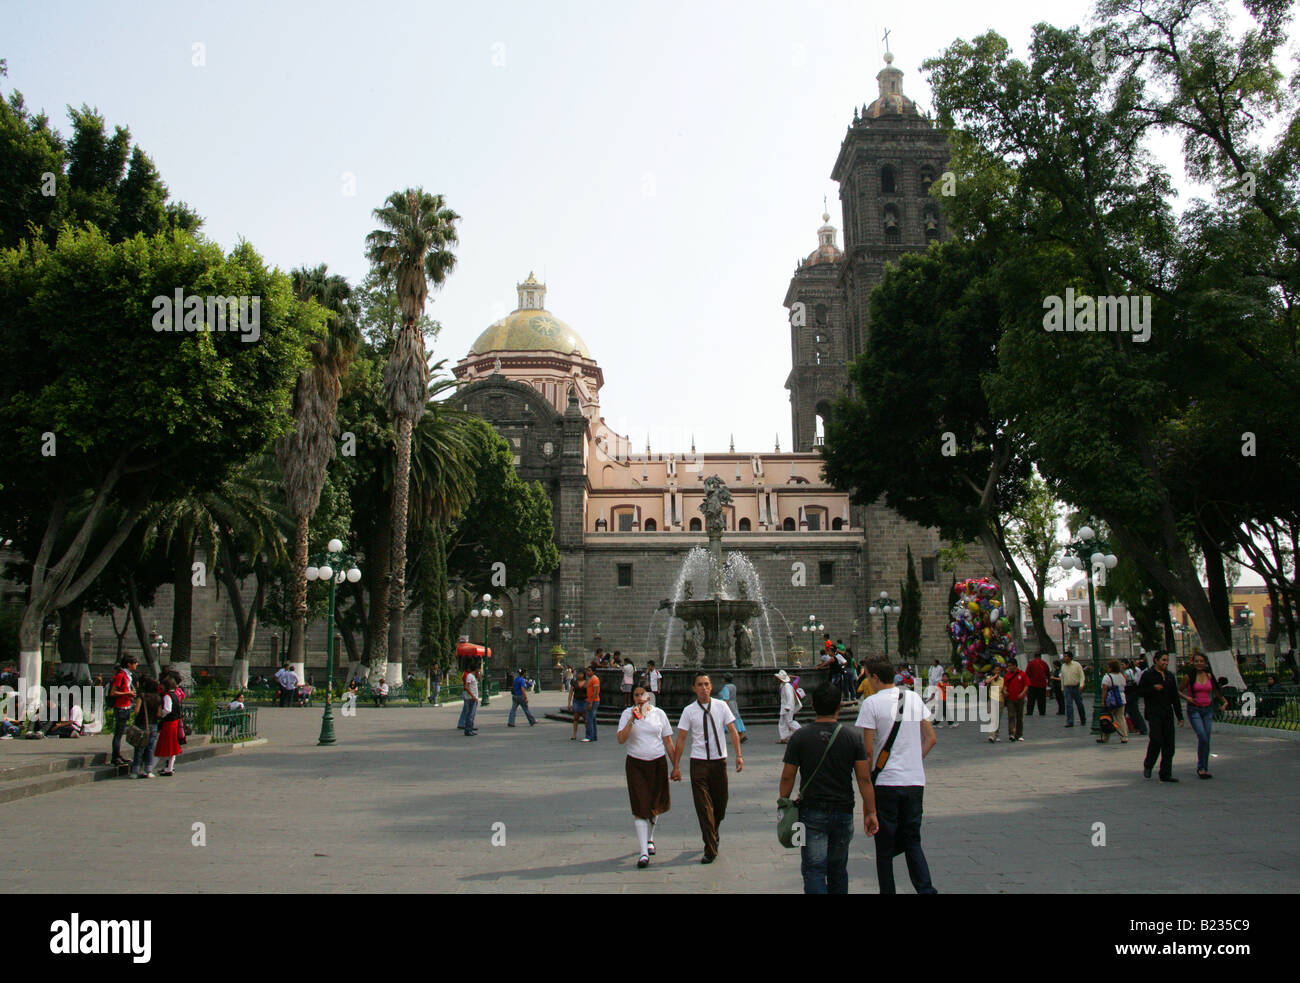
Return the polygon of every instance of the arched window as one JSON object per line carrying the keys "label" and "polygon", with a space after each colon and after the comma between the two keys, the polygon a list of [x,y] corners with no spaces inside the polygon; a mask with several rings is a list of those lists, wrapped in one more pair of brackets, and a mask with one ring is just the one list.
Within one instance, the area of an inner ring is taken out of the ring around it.
{"label": "arched window", "polygon": [[939,237],[939,231],[938,214],[933,208],[927,208],[924,213],[924,218],[925,236],[927,241],[937,241]]}
{"label": "arched window", "polygon": [[920,184],[922,195],[928,195],[929,189],[934,180],[934,168],[929,165],[923,165],[920,169]]}
{"label": "arched window", "polygon": [[892,206],[887,206],[884,211],[883,218],[884,238],[887,243],[897,243],[901,241],[900,221],[897,209]]}
{"label": "arched window", "polygon": [[896,177],[894,168],[890,165],[886,164],[881,167],[880,174],[881,194],[892,194],[896,193]]}
{"label": "arched window", "polygon": [[657,531],[657,524],[656,520],[652,518],[647,518],[644,523],[644,530],[648,532],[651,531]]}
{"label": "arched window", "polygon": [[795,519],[791,517],[787,517],[783,523],[783,529],[786,531],[796,531],[796,524]]}
{"label": "arched window", "polygon": [[751,531],[751,520],[747,517],[742,517],[739,521],[738,531]]}
{"label": "arched window", "polygon": [[701,520],[697,517],[690,519],[689,527],[689,531],[702,531],[702,525]]}

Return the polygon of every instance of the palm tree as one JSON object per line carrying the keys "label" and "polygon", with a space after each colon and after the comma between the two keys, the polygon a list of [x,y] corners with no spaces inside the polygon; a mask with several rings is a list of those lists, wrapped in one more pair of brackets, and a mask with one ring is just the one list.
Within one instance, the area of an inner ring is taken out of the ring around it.
{"label": "palm tree", "polygon": [[457,262],[449,247],[458,243],[455,224],[460,217],[446,206],[443,197],[416,188],[394,193],[372,214],[384,226],[367,235],[367,256],[384,279],[395,288],[402,314],[402,325],[393,344],[384,374],[386,403],[397,428],[397,463],[393,485],[393,516],[391,570],[386,625],[381,615],[372,653],[372,671],[385,672],[390,653],[395,655],[400,673],[405,592],[406,547],[412,431],[424,413],[429,395],[430,374],[423,336],[417,324],[424,311],[430,284],[440,287]]}
{"label": "palm tree", "polygon": [[300,675],[304,669],[307,604],[307,579],[309,524],[319,504],[328,464],[335,454],[338,427],[336,417],[342,377],[352,363],[360,340],[352,298],[352,290],[344,277],[328,274],[325,263],[313,269],[299,268],[290,275],[296,300],[303,303],[314,302],[328,311],[325,335],[310,346],[311,362],[300,374],[293,397],[294,428],[276,441],[276,459],[282,471],[288,507],[294,521],[294,538],[291,558],[293,574],[292,617],[289,658]]}

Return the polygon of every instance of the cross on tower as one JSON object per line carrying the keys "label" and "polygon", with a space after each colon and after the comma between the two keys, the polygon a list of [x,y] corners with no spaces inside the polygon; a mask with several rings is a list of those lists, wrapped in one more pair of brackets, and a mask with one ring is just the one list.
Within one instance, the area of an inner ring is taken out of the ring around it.
{"label": "cross on tower", "polygon": [[889,29],[885,29],[883,37],[884,40],[885,50],[889,52],[889,37],[890,33]]}

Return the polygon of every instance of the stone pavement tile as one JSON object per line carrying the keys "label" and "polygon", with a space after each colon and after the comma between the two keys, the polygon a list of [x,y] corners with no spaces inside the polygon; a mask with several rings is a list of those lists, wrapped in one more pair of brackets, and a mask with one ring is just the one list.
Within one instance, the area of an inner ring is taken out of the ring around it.
{"label": "stone pavement tile", "polygon": [[[719,863],[699,865],[701,846],[687,783],[671,785],[674,808],[661,820],[652,867],[635,870],[636,847],[622,774],[622,752],[608,727],[595,745],[568,741],[569,726],[547,722],[528,730],[504,728],[509,701],[496,700],[479,714],[480,738],[463,738],[450,709],[361,709],[355,718],[336,717],[337,746],[318,748],[319,710],[262,710],[258,726],[269,745],[186,770],[183,755],[175,778],[146,783],[115,780],[3,805],[4,819],[27,831],[12,873],[39,877],[43,890],[103,891],[102,854],[148,839],[184,885],[206,892],[385,892],[798,893],[801,889],[798,851],[779,848],[773,832],[781,747],[760,739],[745,744],[746,771],[729,773],[731,796]],[[1142,745],[1100,747],[1032,718],[1025,743],[989,745],[975,728],[944,728],[929,760],[923,841],[939,890],[979,893],[1054,891],[1092,893],[1101,875],[1111,891],[1294,891],[1300,858],[1285,832],[1295,812],[1300,764],[1294,743],[1217,733],[1214,783],[1194,780],[1194,734],[1181,732],[1174,770],[1185,781],[1169,786],[1140,779]],[[855,893],[876,891],[872,846],[855,822],[849,885]],[[49,817],[69,812],[86,818],[90,835],[74,840]],[[129,891],[155,890],[151,874],[133,870],[122,876]],[[207,846],[191,846],[193,822],[206,822]],[[1106,847],[1091,846],[1093,822],[1106,823]],[[493,823],[505,823],[505,845],[492,846]],[[901,892],[910,890],[901,857],[894,868]],[[561,695],[542,693],[534,702],[558,706]],[[1170,847],[1206,843],[1206,853]]]}

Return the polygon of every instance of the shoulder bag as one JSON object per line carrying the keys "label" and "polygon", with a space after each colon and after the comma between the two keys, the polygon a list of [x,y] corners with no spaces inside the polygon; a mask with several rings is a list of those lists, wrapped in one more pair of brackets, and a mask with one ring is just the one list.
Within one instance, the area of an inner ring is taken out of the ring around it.
{"label": "shoulder bag", "polygon": [[145,720],[145,725],[143,729],[134,723],[130,724],[125,730],[124,737],[128,744],[134,748],[142,748],[147,744],[148,734],[148,706],[147,701],[142,695],[141,700],[141,707]]}
{"label": "shoulder bag", "polygon": [[900,689],[898,712],[894,725],[884,746],[877,757],[877,761],[871,773],[871,782],[874,787],[878,776],[886,766],[901,725],[906,691]]}
{"label": "shoulder bag", "polygon": [[[793,800],[782,798],[778,800],[778,838],[781,845],[787,848],[794,848],[794,826],[798,819],[798,807],[799,799]],[[843,726],[842,724],[837,724],[815,769],[801,784],[799,791],[800,800],[804,791],[816,776]]]}

